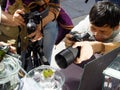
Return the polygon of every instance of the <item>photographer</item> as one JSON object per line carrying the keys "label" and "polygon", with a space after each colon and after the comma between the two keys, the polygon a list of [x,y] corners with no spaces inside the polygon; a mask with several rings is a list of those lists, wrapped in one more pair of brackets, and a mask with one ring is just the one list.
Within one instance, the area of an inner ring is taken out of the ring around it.
{"label": "photographer", "polygon": [[[56,19],[58,16],[60,9],[60,1],[58,0],[31,0],[10,0],[7,3],[6,7],[2,7],[3,11],[4,9],[3,13],[5,14],[4,19],[5,17],[5,22],[2,22],[1,26],[0,24],[0,33],[1,31],[0,40],[2,40],[3,41],[13,43],[11,44],[17,47],[17,42],[18,36],[20,33],[21,42],[21,46],[22,50],[20,51],[24,51],[26,49],[28,42],[28,38],[32,38],[31,39],[32,42],[36,42],[37,40],[41,40],[42,37],[43,39],[43,50],[46,57],[50,64],[51,60],[51,56],[52,50],[56,40],[58,32],[58,26],[56,20]],[[20,15],[24,15],[24,14],[32,11],[32,12],[36,10],[40,12],[45,9],[46,9],[46,6],[50,6],[49,7],[48,15],[44,18],[42,19],[42,23],[38,24],[35,31],[32,33],[28,35],[27,31],[26,30],[26,24],[24,18]],[[22,27],[19,34],[19,30],[18,26]]]}
{"label": "photographer", "polygon": [[[82,46],[80,51],[80,55],[79,56],[81,57],[78,57],[76,62],[79,63],[83,62],[83,61],[87,60],[95,53],[104,54],[102,53],[104,49],[103,50],[99,50],[102,48],[100,47],[104,48],[104,44],[106,42],[106,43],[109,42],[118,42],[120,41],[120,37],[119,35],[120,31],[119,27],[120,15],[120,11],[119,7],[116,7],[118,6],[110,2],[100,1],[98,1],[91,9],[88,16],[82,21],[72,29],[72,31],[76,31],[80,33],[87,32],[92,36],[94,36],[94,37],[96,41],[91,41],[85,42],[84,41],[85,45],[81,43],[84,43],[82,42],[77,42],[77,43],[73,41],[72,41],[69,39],[73,36],[71,34],[67,34],[65,39],[65,43],[66,47],[70,46],[76,47],[76,43],[78,47],[79,46]],[[94,46],[95,43],[96,47],[93,47],[90,45],[93,44],[93,46]],[[114,45],[118,45],[114,47],[116,47],[120,46],[118,44],[120,43]],[[107,48],[106,52],[109,51],[111,51],[107,49],[109,48]],[[98,50],[94,49],[97,48]],[[96,42],[99,41],[100,41],[100,42]],[[111,43],[110,46],[112,45]],[[103,42],[104,42],[103,44],[102,41]],[[75,46],[74,45],[75,43]],[[108,45],[109,47],[109,44]],[[112,48],[111,49],[112,51]]]}

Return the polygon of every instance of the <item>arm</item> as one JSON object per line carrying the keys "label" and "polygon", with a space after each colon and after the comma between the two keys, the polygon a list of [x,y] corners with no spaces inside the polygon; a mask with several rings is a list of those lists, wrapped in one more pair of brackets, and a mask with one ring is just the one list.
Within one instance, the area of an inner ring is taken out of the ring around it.
{"label": "arm", "polygon": [[107,53],[120,46],[120,42],[113,42],[109,43],[103,43],[104,47],[103,51],[102,49],[104,55],[106,53]]}
{"label": "arm", "polygon": [[15,15],[12,15],[4,11],[1,12],[1,24],[7,25],[10,26],[14,26],[25,25],[24,20],[20,14],[20,13],[23,14],[25,12],[22,10],[16,10],[14,14]]}
{"label": "arm", "polygon": [[76,42],[73,46],[73,48],[75,48],[79,46],[81,47],[80,52],[80,57],[77,57],[76,61],[75,59],[75,63],[80,63],[89,59],[90,59],[93,54],[98,53],[104,54],[107,53],[120,46],[120,42],[116,42],[104,43],[96,41],[84,41],[82,42]]}
{"label": "arm", "polygon": [[[44,27],[46,24],[48,24],[49,22],[56,20],[58,16],[60,11],[60,0],[51,0],[48,4],[49,5],[49,12],[48,12],[48,15],[45,18],[42,19],[42,27]],[[41,26],[40,24],[39,26]],[[41,24],[41,23],[40,23]]]}
{"label": "arm", "polygon": [[94,42],[90,42],[94,52],[94,54],[97,53],[105,54],[120,46],[120,42],[113,42],[105,43],[97,41],[92,41]]}
{"label": "arm", "polygon": [[[60,1],[59,0],[52,0],[52,2],[49,3],[49,5],[50,7],[49,7],[49,12],[48,15],[44,19],[42,19],[42,27],[43,27],[48,24],[49,22],[56,20],[59,14],[60,11]],[[36,31],[29,35],[28,35],[28,37],[34,37],[32,40],[32,41],[35,41],[41,39],[42,35],[41,35],[40,30],[41,30],[41,23],[37,27]],[[35,37],[34,36],[35,36]]]}

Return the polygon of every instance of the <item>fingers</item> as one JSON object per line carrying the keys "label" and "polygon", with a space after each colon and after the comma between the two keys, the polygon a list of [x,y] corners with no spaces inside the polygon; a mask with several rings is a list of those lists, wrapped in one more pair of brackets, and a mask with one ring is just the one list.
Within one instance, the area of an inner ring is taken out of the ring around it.
{"label": "fingers", "polygon": [[28,38],[31,38],[31,41],[34,42],[41,39],[43,36],[41,32],[37,30],[36,31],[32,33],[29,35],[28,34]]}
{"label": "fingers", "polygon": [[79,57],[77,57],[75,61],[73,62],[78,64],[91,58],[93,54],[94,54],[93,49],[90,43],[86,41],[82,41],[84,42],[76,42],[73,46],[73,48],[80,46],[81,48],[80,49],[80,53]]}
{"label": "fingers", "polygon": [[71,34],[66,34],[64,42],[65,42],[65,46],[68,47],[73,45],[74,43],[75,42],[70,40],[70,38],[72,38],[72,35]]}
{"label": "fingers", "polygon": [[24,14],[24,10],[19,9],[17,10],[16,10],[13,16],[13,21],[18,25],[25,25],[24,20],[22,16],[19,14]]}
{"label": "fingers", "polygon": [[88,41],[83,41],[79,42],[75,42],[72,47],[75,48],[79,46],[87,46],[87,45],[91,46],[91,43]]}
{"label": "fingers", "polygon": [[43,36],[41,35],[43,34],[39,34],[35,35],[35,37],[30,41],[34,42],[38,40],[41,40]]}
{"label": "fingers", "polygon": [[25,14],[24,9],[18,9],[17,8],[16,13],[21,14]]}

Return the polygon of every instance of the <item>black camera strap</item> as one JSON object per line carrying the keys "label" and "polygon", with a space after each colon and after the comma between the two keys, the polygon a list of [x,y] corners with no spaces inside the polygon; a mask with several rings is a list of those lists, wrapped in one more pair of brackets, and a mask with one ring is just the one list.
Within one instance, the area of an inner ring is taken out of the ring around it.
{"label": "black camera strap", "polygon": [[19,31],[17,41],[17,54],[21,55],[21,40],[20,36],[21,28],[22,27],[18,26]]}

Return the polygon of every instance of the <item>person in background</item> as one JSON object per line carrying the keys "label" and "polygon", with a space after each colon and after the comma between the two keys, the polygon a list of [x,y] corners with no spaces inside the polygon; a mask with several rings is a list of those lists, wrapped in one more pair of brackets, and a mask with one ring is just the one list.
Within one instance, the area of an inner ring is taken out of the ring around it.
{"label": "person in background", "polygon": [[[82,53],[82,55],[76,59],[77,64],[78,63],[82,63],[84,61],[88,60],[94,53],[103,54],[104,50],[109,51],[111,50],[107,50],[109,48],[103,49],[105,48],[103,43],[114,42],[120,42],[120,34],[119,36],[120,32],[119,26],[120,18],[120,10],[118,6],[117,5],[110,2],[102,1],[97,1],[99,2],[95,3],[91,9],[88,16],[83,20],[79,22],[79,24],[75,26],[72,30],[72,32],[77,31],[79,33],[83,33],[83,32],[87,33],[86,32],[90,34],[90,36],[94,37],[96,41],[90,41],[84,42],[85,44],[86,45],[80,43],[84,43],[82,42],[75,42],[70,40],[70,39],[72,36],[71,34],[67,34],[65,39],[65,43],[66,47],[74,45],[73,46],[73,47],[80,46],[84,47],[83,49],[80,50],[81,53],[80,54]],[[118,44],[114,46],[116,47],[120,46],[118,45]],[[85,46],[87,46],[86,47],[85,49]],[[112,48],[110,48],[111,49],[112,51]],[[110,45],[112,45],[111,43]],[[108,45],[109,47],[109,44]],[[95,46],[97,47],[94,47]]]}
{"label": "person in background", "polygon": [[[59,14],[60,8],[60,1],[58,0],[37,0],[39,1],[33,0],[7,0],[6,6],[1,8],[3,9],[2,13],[5,15],[3,15],[4,21],[1,20],[0,31],[0,40],[1,40],[7,43],[10,43],[16,47],[17,47],[17,42],[18,36],[20,33],[21,41],[21,46],[22,50],[20,51],[24,51],[26,49],[28,42],[28,38],[31,38],[31,41],[34,42],[38,41],[39,40],[43,39],[43,50],[44,54],[50,64],[51,60],[51,58],[52,50],[56,40],[58,33],[58,27],[57,22],[56,20]],[[28,35],[27,31],[26,30],[26,24],[24,18],[21,16],[24,15],[26,13],[37,10],[40,12],[41,12],[48,7],[46,6],[50,6],[49,7],[48,15],[44,18],[42,19],[42,23],[39,24],[34,32]],[[19,34],[19,30],[18,25],[21,29]]]}

